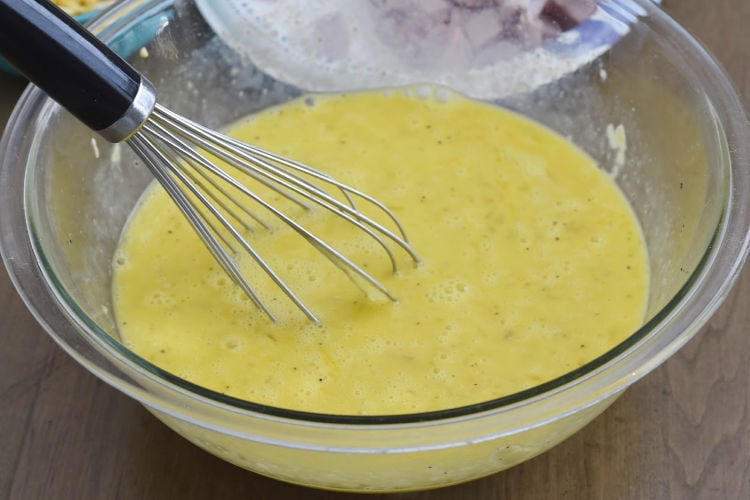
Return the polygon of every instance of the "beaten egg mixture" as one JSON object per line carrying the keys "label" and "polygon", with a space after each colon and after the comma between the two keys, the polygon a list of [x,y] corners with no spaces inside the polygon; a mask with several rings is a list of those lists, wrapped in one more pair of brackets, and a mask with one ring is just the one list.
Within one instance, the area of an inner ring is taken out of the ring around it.
{"label": "beaten egg mixture", "polygon": [[115,256],[113,291],[119,330],[125,345],[159,367],[209,389],[253,402],[305,411],[357,415],[401,414],[452,408],[501,397],[554,379],[596,358],[632,334],[642,323],[648,292],[648,262],[641,232],[629,205],[611,178],[571,143],[547,129],[514,113],[442,90],[406,89],[301,98],[248,118],[228,130],[235,137],[313,165],[384,202],[398,216],[423,263],[417,266],[398,250],[399,270],[395,275],[380,247],[362,232],[346,227],[324,210],[305,211],[256,185],[252,188],[293,213],[296,218],[368,270],[398,298],[397,303],[368,296],[333,265],[281,223],[265,214],[273,229],[256,228],[247,238],[323,321],[313,325],[247,257],[240,264],[280,320],[272,323],[228,278],[159,185],[149,188],[132,214]]}

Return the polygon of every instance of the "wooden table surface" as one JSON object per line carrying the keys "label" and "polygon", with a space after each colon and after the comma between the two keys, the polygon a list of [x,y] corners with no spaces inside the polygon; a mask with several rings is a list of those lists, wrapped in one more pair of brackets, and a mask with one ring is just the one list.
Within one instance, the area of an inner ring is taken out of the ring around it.
{"label": "wooden table surface", "polygon": [[[537,458],[494,476],[450,488],[392,496],[403,499],[640,499],[750,499],[750,306],[750,268],[746,269],[732,295],[706,328],[671,360],[632,387],[609,410],[572,438]],[[250,473],[219,460],[182,439],[151,416],[140,405],[96,379],[59,349],[28,313],[0,265],[0,499],[139,499],[278,498],[346,500],[360,495],[332,493],[285,484]],[[665,8],[712,50],[726,67],[746,100],[750,99],[750,0],[666,0]],[[0,77],[0,130],[24,84],[4,75]]]}

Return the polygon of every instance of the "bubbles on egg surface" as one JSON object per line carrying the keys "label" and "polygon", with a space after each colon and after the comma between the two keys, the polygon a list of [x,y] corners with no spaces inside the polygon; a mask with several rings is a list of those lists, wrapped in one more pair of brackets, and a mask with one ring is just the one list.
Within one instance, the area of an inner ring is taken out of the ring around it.
{"label": "bubbles on egg surface", "polygon": [[129,265],[130,261],[130,257],[128,253],[121,249],[119,249],[115,252],[113,261],[115,266],[119,268],[125,268]]}
{"label": "bubbles on egg surface", "polygon": [[298,403],[302,403],[308,405],[315,402],[320,391],[319,387],[312,383],[304,380],[299,380],[294,391],[293,392]]}
{"label": "bubbles on egg surface", "polygon": [[239,348],[242,344],[242,340],[236,336],[232,336],[224,339],[222,344],[224,348],[231,351]]}
{"label": "bubbles on egg surface", "polygon": [[436,372],[435,372],[431,378],[438,383],[451,383],[456,377],[455,372],[451,370],[447,369],[440,369]]}
{"label": "bubbles on egg surface", "polygon": [[431,97],[432,97],[433,91],[432,87],[426,85],[422,86],[418,86],[412,94],[419,98],[424,99]]}
{"label": "bubbles on egg surface", "polygon": [[[480,250],[485,253],[491,253],[496,246],[495,242],[488,238],[485,238],[480,241],[479,246]],[[487,275],[483,275],[483,280],[487,282],[492,282],[492,279],[487,279]],[[496,273],[492,273],[496,275]]]}
{"label": "bubbles on egg surface", "polygon": [[150,305],[160,307],[158,306],[165,307],[173,306],[175,303],[174,296],[162,290],[157,290],[146,296],[146,302]]}
{"label": "bubbles on egg surface", "polygon": [[447,102],[455,96],[453,91],[447,88],[443,87],[439,87],[435,89],[434,94],[435,100],[439,102]]}
{"label": "bubbles on egg surface", "polygon": [[210,273],[207,277],[204,284],[213,288],[223,288],[227,286],[232,284],[232,281],[223,270],[218,270],[218,271]]}
{"label": "bubbles on egg surface", "polygon": [[363,346],[364,351],[368,353],[371,356],[376,356],[383,353],[390,347],[386,340],[383,336],[369,335],[366,339]]}
{"label": "bubbles on egg surface", "polygon": [[459,279],[453,278],[445,281],[436,285],[426,292],[427,299],[431,302],[441,304],[454,304],[466,299],[470,293],[471,287],[467,284]]}

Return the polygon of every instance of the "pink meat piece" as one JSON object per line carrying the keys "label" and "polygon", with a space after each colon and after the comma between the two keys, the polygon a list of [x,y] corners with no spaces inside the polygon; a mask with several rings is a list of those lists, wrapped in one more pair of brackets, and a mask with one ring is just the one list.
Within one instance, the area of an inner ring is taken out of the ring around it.
{"label": "pink meat piece", "polygon": [[561,30],[568,30],[578,25],[592,15],[596,8],[594,0],[548,0],[541,13],[541,17],[549,22],[556,24]]}
{"label": "pink meat piece", "polygon": [[537,47],[547,39],[576,26],[593,14],[596,8],[595,0],[369,0],[373,10],[373,21],[381,41],[408,53],[416,66],[428,64],[432,61],[442,61],[461,66],[474,67],[490,64],[520,49]]}
{"label": "pink meat piece", "polygon": [[[527,46],[539,45],[544,39],[576,26],[595,12],[595,0],[371,0],[371,3],[387,22],[389,35],[400,42],[418,39],[449,40],[453,43],[468,43],[467,47],[459,49],[452,48],[452,52],[460,52],[465,49],[482,47],[493,40],[517,41]],[[464,34],[463,38],[447,32],[458,30]]]}

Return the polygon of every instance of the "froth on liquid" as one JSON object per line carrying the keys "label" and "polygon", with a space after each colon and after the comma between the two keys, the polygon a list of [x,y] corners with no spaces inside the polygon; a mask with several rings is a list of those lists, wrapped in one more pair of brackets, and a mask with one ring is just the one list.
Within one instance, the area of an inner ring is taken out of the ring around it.
{"label": "froth on liquid", "polygon": [[[380,199],[397,214],[424,263],[416,268],[400,253],[400,272],[392,275],[390,263],[374,241],[321,210],[297,212],[295,216],[382,281],[400,300],[370,300],[334,266],[277,220],[271,232],[258,228],[247,238],[324,322],[322,327],[311,324],[249,260],[243,263],[265,300],[282,320],[277,325],[266,319],[227,277],[159,186],[149,187],[133,214],[115,256],[113,294],[121,337],[131,349],[158,366],[202,386],[243,399],[284,408],[340,414],[393,414],[445,409],[497,398],[553,379],[592,360],[629,336],[642,323],[648,288],[648,264],[641,232],[628,204],[611,179],[576,147],[543,127],[507,111],[447,93],[411,89],[304,98],[247,119],[230,130],[233,136],[321,168],[336,178]],[[253,186],[272,202],[294,212],[284,199]]]}

